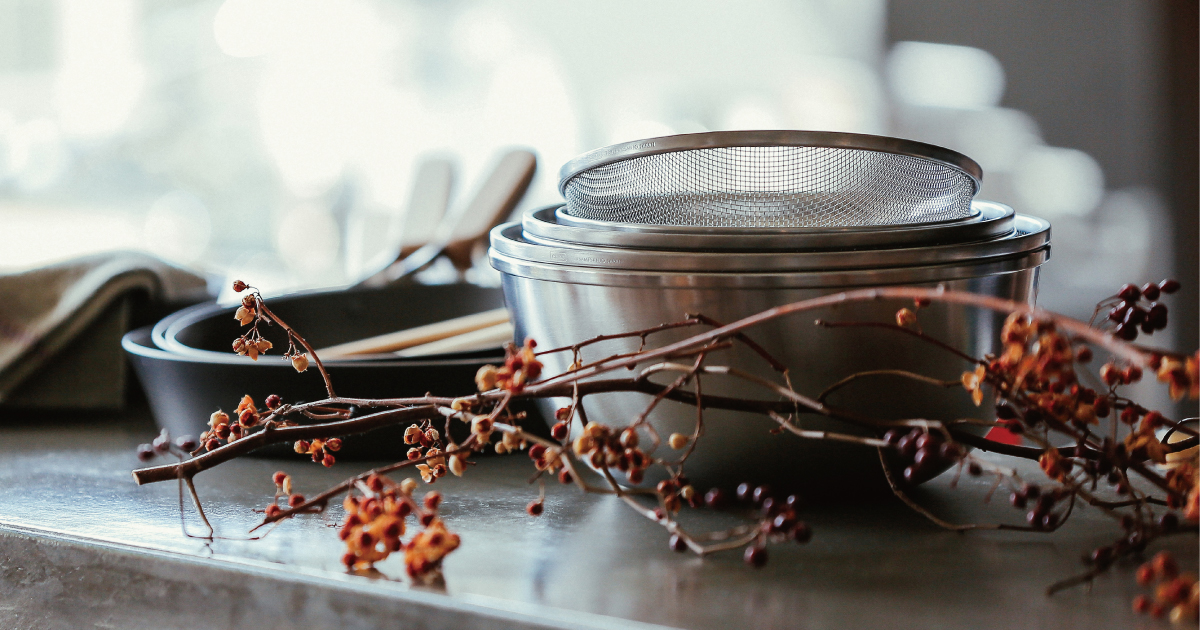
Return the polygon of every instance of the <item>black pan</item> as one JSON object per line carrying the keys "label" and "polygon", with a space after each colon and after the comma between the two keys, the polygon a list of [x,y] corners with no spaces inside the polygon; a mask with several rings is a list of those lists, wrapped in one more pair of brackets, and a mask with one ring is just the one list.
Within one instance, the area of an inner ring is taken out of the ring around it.
{"label": "black pan", "polygon": [[[244,331],[232,317],[234,308],[207,304],[186,309],[168,317],[154,327],[134,330],[125,336],[122,343],[143,386],[157,423],[175,435],[197,435],[207,428],[207,419],[214,410],[233,410],[243,395],[249,394],[260,404],[269,394],[277,394],[287,402],[304,402],[326,397],[318,370],[298,373],[279,356],[287,341],[276,327],[259,326],[276,349],[256,362],[231,352],[231,342]],[[467,285],[407,285],[376,289],[358,289],[300,294],[268,300],[272,310],[318,348],[497,308],[504,302],[500,290]],[[504,351],[496,350],[401,359],[388,355],[325,362],[338,394],[349,397],[401,397],[426,395],[460,396],[475,392],[474,375],[481,365],[501,362]],[[342,455],[351,458],[390,458],[403,456],[402,427],[375,431],[368,436],[349,436]],[[156,345],[156,335],[163,344],[168,334],[188,352],[170,352]],[[534,417],[527,425],[540,430],[546,425]],[[272,453],[288,452],[279,446]]]}

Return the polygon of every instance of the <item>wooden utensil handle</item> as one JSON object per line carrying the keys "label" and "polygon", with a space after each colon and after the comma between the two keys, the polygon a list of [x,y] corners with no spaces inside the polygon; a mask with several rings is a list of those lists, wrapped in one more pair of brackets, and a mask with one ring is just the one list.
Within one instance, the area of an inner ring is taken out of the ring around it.
{"label": "wooden utensil handle", "polygon": [[502,308],[492,310],[386,334],[336,345],[317,350],[317,354],[324,359],[338,358],[350,356],[394,352],[408,348],[491,327],[508,322],[508,311]]}

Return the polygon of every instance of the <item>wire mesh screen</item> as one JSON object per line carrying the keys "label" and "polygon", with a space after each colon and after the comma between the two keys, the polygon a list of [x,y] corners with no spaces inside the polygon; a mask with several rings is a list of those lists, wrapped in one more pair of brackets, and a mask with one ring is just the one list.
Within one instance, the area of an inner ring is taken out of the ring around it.
{"label": "wire mesh screen", "polygon": [[575,175],[564,187],[568,213],[581,218],[623,223],[717,227],[838,227],[915,224],[969,218],[976,185],[969,175],[942,162],[899,154],[860,149],[782,146],[693,149],[638,157],[592,168]]}

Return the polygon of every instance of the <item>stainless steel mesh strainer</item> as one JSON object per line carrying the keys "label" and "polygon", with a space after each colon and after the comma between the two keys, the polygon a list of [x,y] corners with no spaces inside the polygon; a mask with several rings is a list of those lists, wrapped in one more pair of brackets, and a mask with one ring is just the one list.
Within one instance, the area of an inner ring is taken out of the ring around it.
{"label": "stainless steel mesh strainer", "polygon": [[965,156],[939,147],[900,139],[849,133],[793,131],[738,131],[679,135],[620,144],[587,153],[563,166],[560,188],[567,202],[567,213],[579,218],[627,224],[720,227],[843,227],[909,225],[965,220],[973,216],[971,202],[983,173],[977,164]]}

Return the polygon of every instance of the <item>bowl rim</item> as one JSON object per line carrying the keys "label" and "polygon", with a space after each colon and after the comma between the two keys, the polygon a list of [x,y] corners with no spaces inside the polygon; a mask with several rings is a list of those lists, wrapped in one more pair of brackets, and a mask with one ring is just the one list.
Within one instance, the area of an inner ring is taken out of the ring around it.
{"label": "bowl rim", "polygon": [[624,142],[595,149],[573,158],[560,168],[559,192],[565,195],[567,186],[572,179],[587,170],[629,159],[679,151],[716,148],[791,146],[863,150],[905,155],[932,161],[951,167],[970,177],[973,184],[973,194],[978,193],[983,175],[982,169],[976,161],[956,151],[928,143],[886,136],[846,132],[799,130],[741,130],[737,131],[719,131],[672,135]]}

